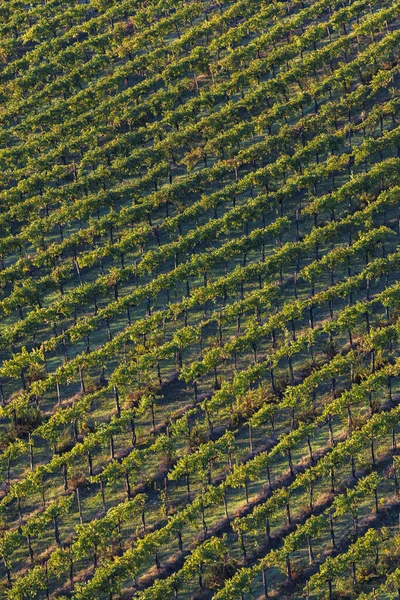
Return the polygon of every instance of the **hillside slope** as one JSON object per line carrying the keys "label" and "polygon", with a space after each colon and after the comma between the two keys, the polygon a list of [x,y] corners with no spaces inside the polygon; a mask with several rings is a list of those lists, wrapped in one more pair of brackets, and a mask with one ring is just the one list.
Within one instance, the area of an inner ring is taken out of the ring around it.
{"label": "hillside slope", "polygon": [[386,599],[400,597],[399,474],[400,363],[400,0],[146,0],[32,1],[9,0],[0,6],[0,552],[0,598],[15,600],[43,599],[118,600],[309,598]]}

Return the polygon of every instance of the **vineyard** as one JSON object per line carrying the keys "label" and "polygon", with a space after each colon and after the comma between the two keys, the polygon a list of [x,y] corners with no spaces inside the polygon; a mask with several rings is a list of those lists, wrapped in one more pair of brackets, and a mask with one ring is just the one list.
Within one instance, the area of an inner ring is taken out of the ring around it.
{"label": "vineyard", "polygon": [[400,599],[400,0],[6,0],[0,10],[0,600],[273,600]]}

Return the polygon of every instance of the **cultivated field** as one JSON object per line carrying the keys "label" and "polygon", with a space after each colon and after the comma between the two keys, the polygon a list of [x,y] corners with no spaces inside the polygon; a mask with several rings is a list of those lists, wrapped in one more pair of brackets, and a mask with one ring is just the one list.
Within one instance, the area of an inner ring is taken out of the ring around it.
{"label": "cultivated field", "polygon": [[0,599],[146,600],[381,599],[400,598],[400,70],[400,0],[88,0],[6,0],[0,8]]}

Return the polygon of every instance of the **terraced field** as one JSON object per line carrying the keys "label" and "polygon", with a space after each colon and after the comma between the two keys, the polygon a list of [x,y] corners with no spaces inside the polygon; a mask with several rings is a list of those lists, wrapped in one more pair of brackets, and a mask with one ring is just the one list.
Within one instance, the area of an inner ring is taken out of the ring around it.
{"label": "terraced field", "polygon": [[0,599],[146,600],[381,599],[400,598],[400,376],[400,0],[88,0],[6,0],[0,7]]}

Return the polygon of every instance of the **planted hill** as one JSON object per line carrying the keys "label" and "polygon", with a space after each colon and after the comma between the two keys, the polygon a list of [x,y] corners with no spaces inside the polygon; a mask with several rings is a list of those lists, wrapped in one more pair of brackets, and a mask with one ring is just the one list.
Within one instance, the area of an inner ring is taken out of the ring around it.
{"label": "planted hill", "polygon": [[9,0],[0,7],[0,598],[9,599],[138,600],[365,599],[399,597],[400,259],[400,1],[379,0],[158,0],[30,1]]}

